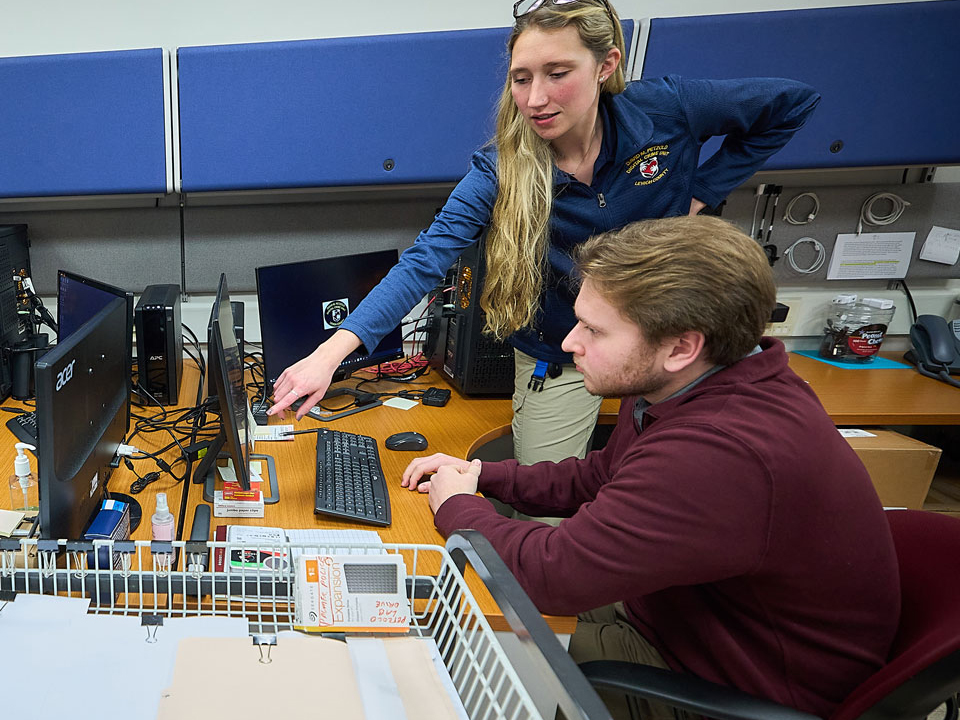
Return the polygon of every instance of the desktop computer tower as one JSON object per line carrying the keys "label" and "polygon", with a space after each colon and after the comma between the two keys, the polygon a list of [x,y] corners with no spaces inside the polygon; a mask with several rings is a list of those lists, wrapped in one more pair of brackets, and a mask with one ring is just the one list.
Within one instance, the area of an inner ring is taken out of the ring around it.
{"label": "desktop computer tower", "polygon": [[[33,309],[23,284],[23,278],[30,275],[29,243],[26,224],[0,225],[0,402],[9,397],[13,388],[13,356],[22,354],[22,348],[30,343],[33,330],[26,318],[33,314]],[[32,352],[28,359],[31,368],[34,357]]]}
{"label": "desktop computer tower", "polygon": [[431,365],[439,372],[463,395],[512,395],[514,388],[514,352],[512,346],[483,333],[485,318],[479,303],[483,280],[484,266],[482,243],[477,243],[464,251],[448,272],[433,304],[431,333],[437,333],[431,354]]}
{"label": "desktop computer tower", "polygon": [[147,392],[143,398],[149,402],[154,400],[163,405],[177,405],[183,367],[183,345],[179,286],[172,284],[157,284],[146,287],[135,308],[135,323],[139,388]]}

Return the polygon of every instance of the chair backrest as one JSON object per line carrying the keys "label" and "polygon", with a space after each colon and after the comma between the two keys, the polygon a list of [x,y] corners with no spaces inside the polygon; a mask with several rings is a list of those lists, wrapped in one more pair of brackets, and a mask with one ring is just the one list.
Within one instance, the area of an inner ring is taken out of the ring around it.
{"label": "chair backrest", "polygon": [[940,514],[916,510],[896,510],[886,512],[895,544],[899,567],[902,602],[900,623],[888,663],[853,692],[832,716],[831,720],[867,720],[883,718],[906,720],[924,717],[946,699],[960,691],[960,547],[960,519]]}

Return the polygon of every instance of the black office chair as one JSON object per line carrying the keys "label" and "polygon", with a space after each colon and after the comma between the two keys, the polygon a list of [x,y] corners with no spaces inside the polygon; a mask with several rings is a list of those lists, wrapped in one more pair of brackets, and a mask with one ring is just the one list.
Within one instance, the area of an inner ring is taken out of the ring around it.
{"label": "black office chair", "polygon": [[[960,692],[960,574],[957,563],[960,556],[960,519],[918,510],[900,510],[887,512],[896,548],[901,580],[902,606],[900,624],[887,664],[853,691],[828,720],[921,720],[942,704],[947,704],[946,720],[958,720],[956,693]],[[579,666],[594,686],[619,690],[719,720],[817,720],[816,716],[691,676],[625,662],[595,661]]]}

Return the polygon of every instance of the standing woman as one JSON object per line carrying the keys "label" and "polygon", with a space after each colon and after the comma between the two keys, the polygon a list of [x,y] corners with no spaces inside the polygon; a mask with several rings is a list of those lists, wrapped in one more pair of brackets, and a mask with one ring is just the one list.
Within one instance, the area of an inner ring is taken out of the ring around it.
{"label": "standing woman", "polygon": [[[584,455],[602,399],[590,395],[560,343],[576,322],[573,311],[577,283],[572,276],[571,250],[592,235],[642,219],[690,214],[717,205],[791,138],[819,102],[819,94],[804,84],[785,79],[687,80],[675,76],[626,84],[622,67],[625,50],[619,17],[607,0],[521,0],[514,5],[515,26],[508,42],[510,64],[498,111],[495,141],[474,153],[469,170],[430,225],[330,339],[279,375],[270,414],[281,412],[299,397],[307,397],[297,417],[321,399],[339,362],[362,345],[370,351],[443,276],[463,249],[484,239],[487,269],[481,300],[490,333],[513,344],[516,358],[513,430],[516,459],[525,464]],[[698,168],[700,145],[714,135],[727,135],[720,149]]]}

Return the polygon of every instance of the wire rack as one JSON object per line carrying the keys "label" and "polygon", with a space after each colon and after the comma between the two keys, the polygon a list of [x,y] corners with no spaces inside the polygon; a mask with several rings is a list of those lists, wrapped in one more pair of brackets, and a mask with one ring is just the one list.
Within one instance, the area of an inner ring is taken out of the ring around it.
{"label": "wire rack", "polygon": [[[406,594],[410,609],[409,634],[433,639],[470,720],[537,718],[542,717],[501,646],[464,579],[463,570],[468,560],[502,607],[504,587],[491,587],[495,574],[515,586],[507,588],[508,594],[520,590],[495,553],[486,559],[496,564],[493,575],[477,553],[474,541],[486,541],[469,530],[453,540],[454,546],[388,544],[376,546],[338,543],[337,548],[307,544],[234,545],[223,542],[68,541],[0,539],[0,605],[22,593],[77,597],[90,599],[89,614],[139,616],[149,635],[162,625],[164,617],[246,617],[253,641],[266,645],[275,644],[278,632],[294,629],[294,562],[280,562],[275,568],[223,566],[222,570],[206,568],[219,552],[228,558],[232,552],[265,552],[292,560],[297,554],[394,553],[403,556],[407,575]],[[586,701],[569,697],[569,680],[559,676],[570,670],[552,646],[542,666],[565,698],[559,701],[566,717],[607,717],[605,710],[591,713],[587,710],[597,698],[579,672],[574,685],[582,681],[588,691]],[[503,613],[523,642],[533,642],[539,657],[544,658],[542,645],[557,641],[545,627],[529,627],[543,621],[536,611],[528,620],[519,619],[512,607]]]}

